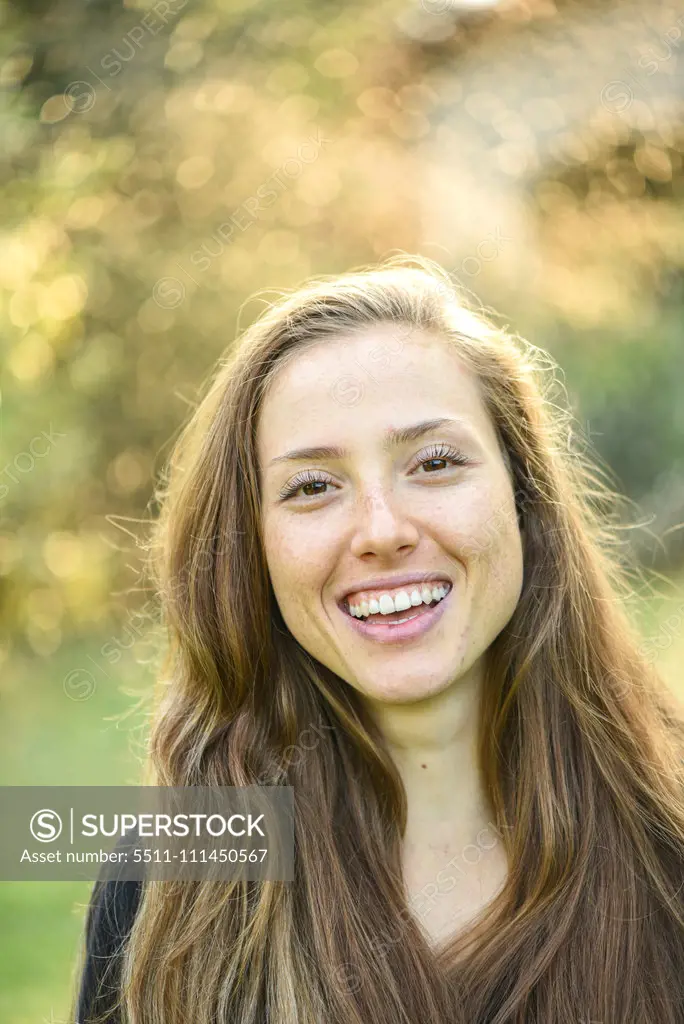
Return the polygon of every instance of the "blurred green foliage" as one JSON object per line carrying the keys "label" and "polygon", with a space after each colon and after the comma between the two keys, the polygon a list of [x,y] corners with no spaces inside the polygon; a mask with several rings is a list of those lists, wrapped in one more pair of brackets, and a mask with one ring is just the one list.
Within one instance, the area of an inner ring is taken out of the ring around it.
{"label": "blurred green foliage", "polygon": [[[636,101],[618,110],[597,93],[581,122],[569,127],[541,77],[518,111],[500,95],[516,83],[485,59],[499,47],[513,53],[527,31],[541,63],[554,57],[533,4],[467,15],[448,4],[284,2],[275,7],[261,0],[102,0],[17,3],[3,7],[3,236],[0,248],[1,319],[4,356],[0,482],[0,606],[6,628],[1,657],[23,648],[49,658],[65,641],[120,624],[147,595],[137,593],[139,553],[153,480],[213,361],[268,301],[268,288],[293,288],[311,273],[331,273],[402,250],[430,252],[484,303],[559,360],[580,426],[658,535],[670,527],[669,546],[637,543],[638,554],[660,565],[679,560],[684,483],[682,163],[684,132],[665,105]],[[447,254],[424,233],[424,214],[448,217],[465,206],[457,188],[434,210],[425,172],[428,158],[441,160],[447,176],[463,118],[471,118],[474,134],[499,133],[490,160],[504,167],[530,228],[509,259],[483,262],[476,281],[457,238]],[[538,268],[532,280],[511,274],[511,263],[532,251]],[[519,173],[510,147],[524,136],[530,173]],[[477,93],[467,93],[467,67],[482,52]],[[558,5],[559,26],[573,16]],[[534,133],[543,113],[544,139]]]}

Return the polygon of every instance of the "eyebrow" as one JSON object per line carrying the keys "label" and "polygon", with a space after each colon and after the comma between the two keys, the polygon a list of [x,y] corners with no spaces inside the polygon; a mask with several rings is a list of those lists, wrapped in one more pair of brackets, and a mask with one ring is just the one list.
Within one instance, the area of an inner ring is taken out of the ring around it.
{"label": "eyebrow", "polygon": [[[446,426],[456,426],[468,428],[465,421],[446,417],[441,417],[398,428],[389,428],[385,433],[383,441],[383,450],[387,451],[418,439],[431,432]],[[349,450],[334,446],[323,445],[290,450],[270,460],[269,466],[282,462],[293,462],[315,460],[339,460],[349,456]]]}

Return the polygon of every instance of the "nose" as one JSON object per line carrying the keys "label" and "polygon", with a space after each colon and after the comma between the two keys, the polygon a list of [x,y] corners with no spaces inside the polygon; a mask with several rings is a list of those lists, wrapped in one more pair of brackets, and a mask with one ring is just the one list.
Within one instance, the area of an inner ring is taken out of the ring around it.
{"label": "nose", "polygon": [[360,494],[355,511],[355,520],[351,551],[358,558],[372,553],[381,557],[390,558],[401,552],[414,548],[419,540],[418,530],[407,514],[401,508],[391,490],[378,487]]}

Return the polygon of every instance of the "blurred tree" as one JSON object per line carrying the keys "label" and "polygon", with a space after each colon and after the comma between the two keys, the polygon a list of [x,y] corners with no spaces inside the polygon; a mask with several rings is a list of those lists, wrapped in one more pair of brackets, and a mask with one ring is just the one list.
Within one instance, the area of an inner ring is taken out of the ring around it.
{"label": "blurred tree", "polygon": [[[386,0],[378,5],[291,0],[274,6],[264,0],[129,0],[118,2],[16,0],[3,8],[0,65],[4,225],[0,250],[0,318],[4,368],[0,473],[0,609],[13,642],[48,657],[65,638],[111,627],[138,601],[136,538],[143,535],[153,480],[213,361],[268,301],[268,287],[293,288],[310,273],[330,273],[401,250],[421,250],[427,189],[421,140],[431,135],[431,117],[456,105],[463,59],[492,37],[505,43],[523,22],[513,5],[503,14],[445,16],[447,5]],[[488,304],[506,308],[508,319],[559,358],[596,443],[634,499],[656,494],[681,468],[682,418],[670,415],[681,397],[681,134],[673,130],[662,145],[636,135],[553,166],[525,187],[549,276],[520,290],[485,272],[477,285]],[[642,217],[631,194],[638,171],[649,213]],[[497,63],[481,63],[495,96],[502,91]],[[617,294],[607,269],[621,270],[625,288]],[[455,51],[454,82],[444,76],[444,60]],[[599,210],[594,201],[599,187],[615,193]],[[637,285],[640,305],[636,316],[625,296]],[[650,290],[658,316],[640,298]]]}

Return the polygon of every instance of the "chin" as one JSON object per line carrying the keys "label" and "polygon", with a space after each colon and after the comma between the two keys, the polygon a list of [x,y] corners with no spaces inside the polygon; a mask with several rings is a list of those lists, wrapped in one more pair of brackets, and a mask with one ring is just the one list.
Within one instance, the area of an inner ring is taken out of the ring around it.
{"label": "chin", "polygon": [[356,677],[355,687],[372,700],[387,704],[398,703],[414,703],[431,697],[447,688],[453,680],[453,673],[423,668],[418,676],[411,674],[402,675],[390,670],[390,678],[385,685],[378,685],[377,676],[371,678],[366,681],[362,675]]}

